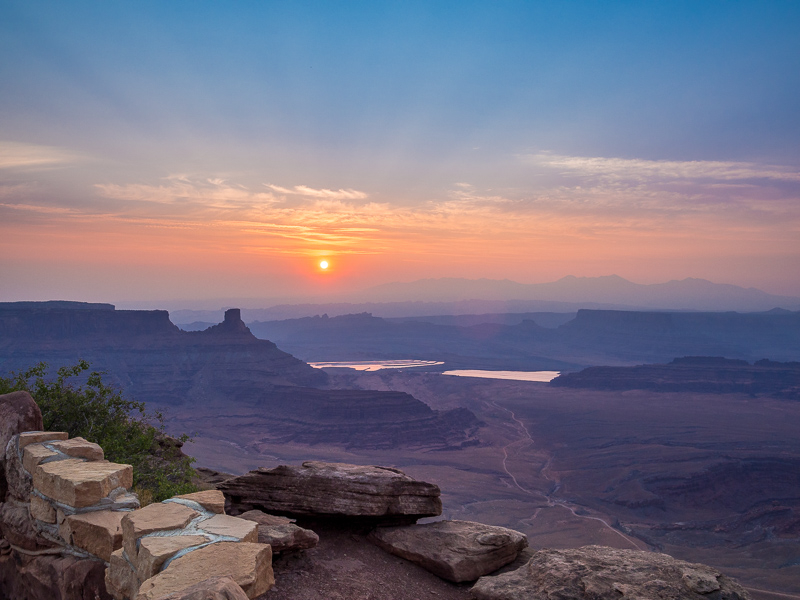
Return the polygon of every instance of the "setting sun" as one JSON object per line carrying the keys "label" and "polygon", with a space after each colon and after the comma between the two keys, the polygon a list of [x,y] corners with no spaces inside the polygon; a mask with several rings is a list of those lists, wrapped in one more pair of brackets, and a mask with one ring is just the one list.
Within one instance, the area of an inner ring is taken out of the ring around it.
{"label": "setting sun", "polygon": [[324,260],[320,262],[319,265],[322,270],[326,270],[327,269],[329,265],[328,261]]}

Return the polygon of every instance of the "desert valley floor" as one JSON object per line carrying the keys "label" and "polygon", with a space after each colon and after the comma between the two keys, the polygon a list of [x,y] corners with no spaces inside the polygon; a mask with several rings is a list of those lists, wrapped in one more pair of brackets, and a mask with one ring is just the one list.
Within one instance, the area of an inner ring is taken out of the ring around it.
{"label": "desert valley floor", "polygon": [[444,518],[472,520],[514,528],[527,534],[531,547],[575,547],[588,544],[659,550],[681,559],[709,563],[738,578],[757,598],[800,598],[800,444],[797,437],[800,402],[735,394],[660,393],[644,391],[613,392],[557,388],[544,383],[470,379],[407,370],[349,374],[337,369],[327,387],[405,391],[437,410],[467,407],[483,422],[472,443],[459,448],[416,445],[377,449],[301,444],[270,436],[267,414],[206,415],[188,407],[173,407],[167,412],[171,431],[192,433],[194,441],[184,447],[200,466],[238,474],[257,467],[317,460],[396,466],[416,478],[436,483],[442,490]]}

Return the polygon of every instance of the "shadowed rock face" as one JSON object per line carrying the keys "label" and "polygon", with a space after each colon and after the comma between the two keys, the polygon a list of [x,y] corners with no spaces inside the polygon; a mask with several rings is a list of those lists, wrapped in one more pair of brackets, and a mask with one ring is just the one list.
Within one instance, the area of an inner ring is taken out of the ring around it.
{"label": "shadowed rock face", "polygon": [[420,518],[440,515],[442,508],[439,488],[435,485],[415,480],[396,469],[381,467],[307,461],[300,466],[281,466],[270,469],[262,468],[224,482],[218,486],[230,501],[232,515],[255,509],[277,514],[322,517],[357,518],[372,522],[395,523],[411,523]]}
{"label": "shadowed rock face", "polygon": [[576,373],[562,374],[551,382],[552,386],[610,390],[627,390],[638,389],[665,392],[733,393],[763,394],[790,399],[800,399],[800,362],[784,363],[762,359],[752,365],[745,361],[713,357],[684,357],[675,359],[668,364],[655,364],[630,367],[590,367]]}
{"label": "shadowed rock face", "polygon": [[618,600],[622,598],[652,598],[662,600],[699,600],[705,598],[718,598],[728,600],[743,600],[751,598],[744,589],[711,567],[676,560],[667,555],[640,551],[614,549],[600,546],[588,546],[570,550],[543,550],[536,552],[526,565],[514,571],[500,575],[482,577],[471,590],[475,600],[515,600],[521,598],[558,598],[562,600]]}
{"label": "shadowed rock face", "polygon": [[43,429],[41,410],[28,392],[20,391],[0,396],[0,503],[5,500],[8,487],[5,471],[5,457],[6,447],[13,436],[25,431],[34,431]]}
{"label": "shadowed rock face", "polygon": [[211,399],[224,394],[248,392],[250,398],[276,385],[320,385],[326,381],[325,374],[280,350],[271,342],[255,338],[240,319],[238,309],[229,310],[223,323],[200,332],[184,332],[170,322],[167,311],[65,310],[30,309],[26,310],[0,310],[0,370],[7,372],[44,361],[54,367],[73,363],[82,358],[90,362],[93,369],[106,370],[113,381],[139,400],[174,405]]}
{"label": "shadowed rock face", "polygon": [[223,322],[200,332],[183,332],[171,323],[167,311],[80,310],[31,308],[0,310],[0,373],[24,368],[43,360],[55,367],[76,362],[80,357],[90,362],[93,369],[107,371],[109,383],[116,384],[137,401],[170,406],[170,415],[183,430],[201,431],[209,422],[220,437],[244,424],[259,428],[266,439],[282,442],[342,444],[349,447],[388,448],[403,446],[454,448],[470,442],[480,423],[468,409],[439,413],[406,393],[362,390],[319,390],[328,380],[327,374],[278,349],[272,342],[255,338],[241,319],[239,309],[227,310]]}

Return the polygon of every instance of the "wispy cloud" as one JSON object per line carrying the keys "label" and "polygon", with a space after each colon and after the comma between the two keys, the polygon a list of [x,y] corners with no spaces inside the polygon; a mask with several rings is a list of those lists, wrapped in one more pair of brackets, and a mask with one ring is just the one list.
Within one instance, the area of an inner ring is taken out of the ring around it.
{"label": "wispy cloud", "polygon": [[530,164],[558,170],[562,172],[577,175],[641,181],[663,180],[711,180],[722,181],[755,180],[761,179],[794,182],[800,182],[800,171],[789,167],[746,162],[716,161],[679,161],[570,156],[544,153],[520,155],[522,160]]}
{"label": "wispy cloud", "polygon": [[278,193],[286,195],[295,195],[313,198],[319,198],[341,200],[363,200],[368,197],[366,193],[353,189],[341,189],[337,190],[325,189],[315,189],[305,185],[298,185],[288,188],[267,184],[266,187]]}
{"label": "wispy cloud", "polygon": [[78,154],[55,147],[29,144],[0,140],[0,169],[27,168],[47,168],[74,162],[80,158]]}
{"label": "wispy cloud", "polygon": [[160,185],[140,184],[95,184],[96,188],[103,197],[118,200],[149,203],[193,205],[194,209],[236,209],[273,204],[279,200],[274,194],[267,192],[256,192],[237,184],[230,184],[219,178],[210,178],[199,181],[192,181],[186,175],[167,177],[168,183]]}

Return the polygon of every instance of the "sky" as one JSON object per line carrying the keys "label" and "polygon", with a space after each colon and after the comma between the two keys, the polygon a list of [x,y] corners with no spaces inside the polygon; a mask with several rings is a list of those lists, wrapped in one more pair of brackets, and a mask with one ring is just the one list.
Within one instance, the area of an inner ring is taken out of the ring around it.
{"label": "sky", "polygon": [[800,3],[792,1],[491,1],[286,2],[282,1],[0,1],[0,301],[63,299],[153,305],[225,298],[333,298],[386,282],[444,277],[491,278],[538,284],[567,276],[618,275],[642,284],[694,277],[800,296]]}

